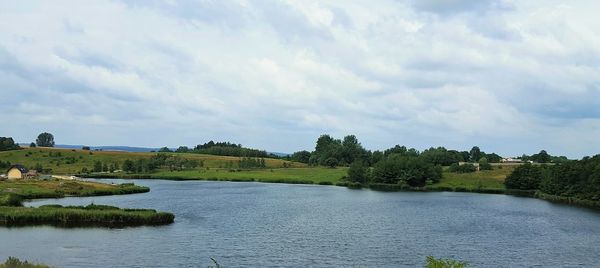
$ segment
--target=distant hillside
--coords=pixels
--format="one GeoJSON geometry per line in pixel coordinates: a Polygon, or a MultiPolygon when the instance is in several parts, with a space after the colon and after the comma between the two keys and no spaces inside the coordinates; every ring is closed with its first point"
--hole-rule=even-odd
{"type": "MultiPolygon", "coordinates": [[[[95,161],[99,161],[103,164],[115,164],[120,168],[125,160],[137,161],[141,159],[147,160],[156,155],[156,153],[144,152],[110,151],[107,148],[102,151],[84,151],[79,148],[29,148],[25,147],[21,150],[4,151],[0,152],[0,160],[6,165],[7,161],[13,164],[21,164],[30,169],[34,168],[39,164],[44,169],[52,169],[51,173],[58,174],[68,174],[77,173],[86,167],[89,170],[93,169],[95,161]]],[[[194,169],[195,173],[207,168],[216,169],[220,168],[229,170],[238,168],[238,163],[242,158],[238,157],[210,155],[191,153],[170,153],[168,154],[186,159],[202,161],[202,166],[194,169]]],[[[305,164],[277,159],[269,158],[264,158],[267,169],[287,167],[306,167],[305,164]]],[[[2,173],[3,169],[8,167],[0,167],[0,173],[2,173]]]]}
{"type": "MultiPolygon", "coordinates": [[[[125,146],[89,146],[91,150],[115,151],[134,152],[148,152],[157,151],[160,149],[158,148],[137,147],[125,146]]],[[[55,148],[72,149],[80,149],[85,145],[72,145],[58,144],[54,146],[55,148]]],[[[30,144],[21,143],[20,146],[24,147],[28,147],[29,145],[30,144]]],[[[170,148],[173,149],[175,148],[170,148]]]]}

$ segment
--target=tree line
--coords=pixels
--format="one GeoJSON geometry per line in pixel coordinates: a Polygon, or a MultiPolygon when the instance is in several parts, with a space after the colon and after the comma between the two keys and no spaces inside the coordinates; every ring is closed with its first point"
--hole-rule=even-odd
{"type": "Polygon", "coordinates": [[[574,160],[558,163],[554,165],[539,165],[525,164],[518,167],[506,178],[505,183],[506,188],[510,189],[527,190],[538,190],[546,194],[567,197],[574,197],[579,199],[588,200],[600,201],[600,154],[592,157],[585,157],[580,160],[574,160]]]}
{"type": "Polygon", "coordinates": [[[205,154],[225,156],[244,157],[264,157],[277,158],[277,156],[268,153],[264,150],[261,150],[243,147],[241,144],[237,144],[229,142],[214,142],[212,140],[206,143],[197,145],[191,149],[187,146],[180,146],[174,151],[166,147],[161,148],[159,152],[191,153],[205,154]]]}

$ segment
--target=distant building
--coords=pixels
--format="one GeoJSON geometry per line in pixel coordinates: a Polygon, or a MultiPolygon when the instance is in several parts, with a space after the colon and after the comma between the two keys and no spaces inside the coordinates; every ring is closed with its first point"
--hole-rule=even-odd
{"type": "Polygon", "coordinates": [[[520,163],[524,162],[522,160],[517,158],[507,157],[508,158],[504,158],[500,161],[503,163],[520,163]]]}
{"type": "Polygon", "coordinates": [[[16,180],[23,179],[31,179],[36,178],[39,176],[36,170],[29,170],[22,165],[17,164],[10,167],[7,172],[7,178],[10,179],[16,180]]]}

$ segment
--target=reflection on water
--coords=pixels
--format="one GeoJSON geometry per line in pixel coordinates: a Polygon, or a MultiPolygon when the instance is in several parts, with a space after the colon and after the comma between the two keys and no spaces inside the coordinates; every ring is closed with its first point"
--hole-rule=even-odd
{"type": "Polygon", "coordinates": [[[175,223],[170,226],[122,228],[76,228],[64,229],[46,226],[36,227],[0,228],[0,259],[12,256],[63,267],[205,267],[212,264],[210,256],[226,267],[304,267],[308,266],[325,267],[353,266],[384,267],[421,267],[427,255],[465,260],[475,267],[575,266],[593,267],[600,257],[600,214],[589,210],[553,204],[540,200],[508,196],[464,193],[385,193],[366,190],[350,190],[341,187],[252,183],[231,183],[223,182],[136,180],[135,184],[151,186],[151,192],[133,195],[54,199],[31,202],[27,206],[55,203],[66,205],[106,204],[134,208],[151,208],[176,213],[175,223]]]}

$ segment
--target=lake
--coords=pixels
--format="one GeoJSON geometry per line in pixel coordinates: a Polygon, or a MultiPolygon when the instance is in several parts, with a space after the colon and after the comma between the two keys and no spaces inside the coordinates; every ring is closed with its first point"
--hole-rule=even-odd
{"type": "Polygon", "coordinates": [[[468,261],[473,267],[595,267],[600,259],[600,212],[546,202],[541,200],[502,195],[440,192],[399,192],[389,193],[330,186],[195,181],[117,180],[151,187],[151,192],[132,195],[57,199],[28,202],[27,207],[55,203],[65,205],[105,204],[134,208],[152,208],[176,214],[175,223],[167,226],[112,229],[104,228],[82,228],[66,229],[47,226],[11,228],[0,228],[0,256],[3,260],[11,256],[61,267],[206,267],[212,264],[210,257],[227,267],[422,267],[427,255],[468,261]]]}

